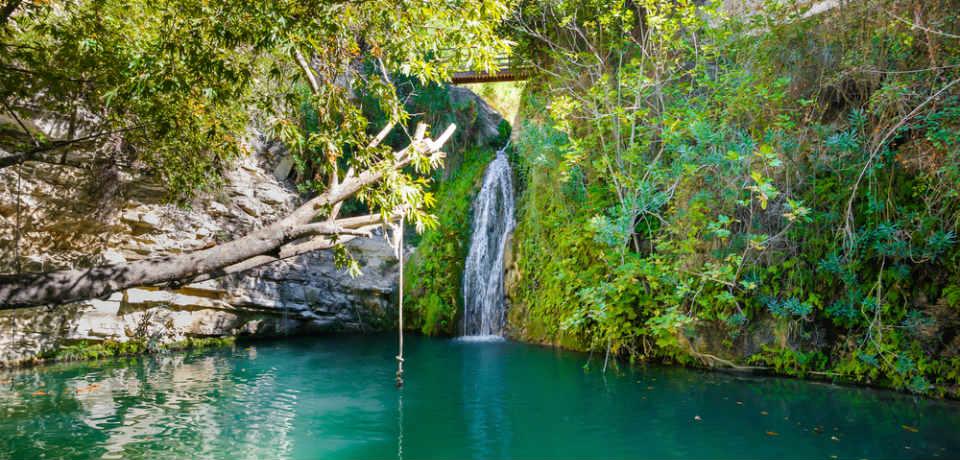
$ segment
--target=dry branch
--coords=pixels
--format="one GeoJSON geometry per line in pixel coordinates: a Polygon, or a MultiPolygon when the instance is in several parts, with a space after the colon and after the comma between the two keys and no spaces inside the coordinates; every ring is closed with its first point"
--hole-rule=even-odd
{"type": "Polygon", "coordinates": [[[388,171],[398,170],[411,163],[417,156],[437,153],[455,130],[455,125],[451,125],[435,140],[421,137],[425,129],[420,129],[410,145],[375,167],[355,175],[352,171],[334,187],[309,200],[286,217],[264,228],[232,241],[183,255],[152,258],[126,263],[42,273],[17,275],[0,275],[0,309],[5,309],[65,303],[107,296],[111,293],[136,286],[195,282],[245,270],[284,258],[315,250],[328,248],[352,238],[369,235],[370,226],[381,222],[382,218],[379,214],[319,222],[321,210],[329,210],[368,186],[381,180],[388,171]],[[304,237],[313,237],[313,240],[303,241],[304,237]]]}

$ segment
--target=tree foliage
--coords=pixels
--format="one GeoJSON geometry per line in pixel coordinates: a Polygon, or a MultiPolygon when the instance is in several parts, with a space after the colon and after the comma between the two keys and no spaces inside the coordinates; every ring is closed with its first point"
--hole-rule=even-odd
{"type": "Polygon", "coordinates": [[[232,241],[186,254],[85,269],[0,276],[0,307],[7,308],[82,300],[140,284],[179,284],[219,276],[322,248],[337,248],[337,262],[357,267],[343,250],[342,243],[402,214],[420,230],[434,224],[428,174],[442,163],[442,148],[455,126],[433,136],[419,123],[399,147],[382,142],[395,126],[406,128],[407,116],[392,79],[399,76],[433,84],[448,78],[453,69],[485,68],[510,44],[497,36],[497,27],[509,8],[506,1],[425,0],[321,1],[295,0],[212,2],[196,0],[157,1],[69,0],[25,4],[5,18],[2,28],[0,101],[25,131],[9,148],[14,154],[0,159],[0,167],[24,161],[55,161],[47,153],[93,143],[97,161],[126,162],[156,175],[175,199],[217,183],[224,168],[247,148],[248,127],[258,128],[284,143],[296,161],[299,185],[308,199],[288,216],[232,241]],[[21,119],[42,117],[70,126],[52,139],[25,126],[21,119]],[[340,218],[342,203],[356,197],[370,215],[340,218]],[[374,127],[365,115],[364,103],[374,103],[387,118],[374,127]]]}
{"type": "Polygon", "coordinates": [[[368,167],[380,151],[364,151],[370,133],[381,127],[370,127],[357,102],[359,93],[372,95],[371,101],[383,106],[395,124],[406,117],[391,80],[391,75],[406,75],[425,81],[443,81],[457,68],[483,68],[508,45],[494,31],[509,7],[505,1],[295,1],[291,0],[210,2],[196,0],[146,1],[84,0],[29,3],[16,10],[2,29],[0,99],[25,116],[34,109],[72,124],[64,141],[92,134],[122,132],[122,138],[104,155],[141,163],[158,174],[174,196],[187,196],[196,189],[215,184],[223,167],[246,150],[247,127],[252,124],[285,141],[299,158],[305,189],[317,191],[327,188],[330,158],[348,158],[359,168],[368,167]],[[310,91],[307,77],[298,65],[298,55],[308,61],[317,87],[310,91]]]}
{"type": "Polygon", "coordinates": [[[960,40],[956,39],[957,2],[865,1],[812,17],[800,2],[766,2],[751,14],[728,15],[719,2],[597,0],[586,2],[524,1],[515,22],[520,50],[538,63],[545,78],[529,87],[518,149],[523,183],[516,242],[523,283],[514,291],[513,323],[526,325],[525,336],[638,358],[656,358],[711,365],[729,365],[756,337],[773,337],[748,362],[795,374],[818,372],[850,380],[879,382],[916,391],[957,392],[957,313],[947,295],[960,280],[957,269],[960,204],[957,194],[960,135],[954,116],[960,99],[960,40]]]}

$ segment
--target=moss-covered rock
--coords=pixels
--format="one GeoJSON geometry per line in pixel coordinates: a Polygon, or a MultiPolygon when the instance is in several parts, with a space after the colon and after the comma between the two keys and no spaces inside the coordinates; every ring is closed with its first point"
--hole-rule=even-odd
{"type": "Polygon", "coordinates": [[[434,212],[439,218],[438,226],[423,233],[417,249],[409,259],[405,268],[405,289],[409,296],[404,309],[409,318],[408,327],[429,335],[454,335],[457,331],[457,319],[462,311],[462,276],[470,238],[471,206],[476,194],[480,188],[485,168],[495,153],[492,148],[470,148],[463,154],[463,163],[440,182],[437,194],[438,207],[434,212]]]}

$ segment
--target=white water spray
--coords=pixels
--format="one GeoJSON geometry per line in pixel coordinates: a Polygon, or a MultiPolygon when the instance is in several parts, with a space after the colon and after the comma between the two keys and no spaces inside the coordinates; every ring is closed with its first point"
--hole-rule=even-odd
{"type": "Polygon", "coordinates": [[[481,189],[474,203],[474,217],[470,246],[465,264],[463,286],[464,306],[463,336],[501,336],[505,322],[504,267],[504,253],[507,240],[515,225],[514,214],[514,195],[511,169],[505,153],[506,145],[497,154],[495,159],[487,166],[481,189]]]}

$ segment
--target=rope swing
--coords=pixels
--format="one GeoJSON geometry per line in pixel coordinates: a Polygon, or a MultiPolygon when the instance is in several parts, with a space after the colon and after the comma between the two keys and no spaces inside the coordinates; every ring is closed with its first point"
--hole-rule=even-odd
{"type": "Polygon", "coordinates": [[[398,366],[396,374],[396,384],[397,388],[401,388],[404,384],[403,377],[403,367],[404,361],[403,354],[403,323],[404,291],[403,282],[404,262],[403,251],[404,229],[404,221],[405,213],[401,213],[399,224],[394,230],[394,248],[395,254],[399,261],[399,275],[398,324],[398,354],[396,357],[398,366]]]}

